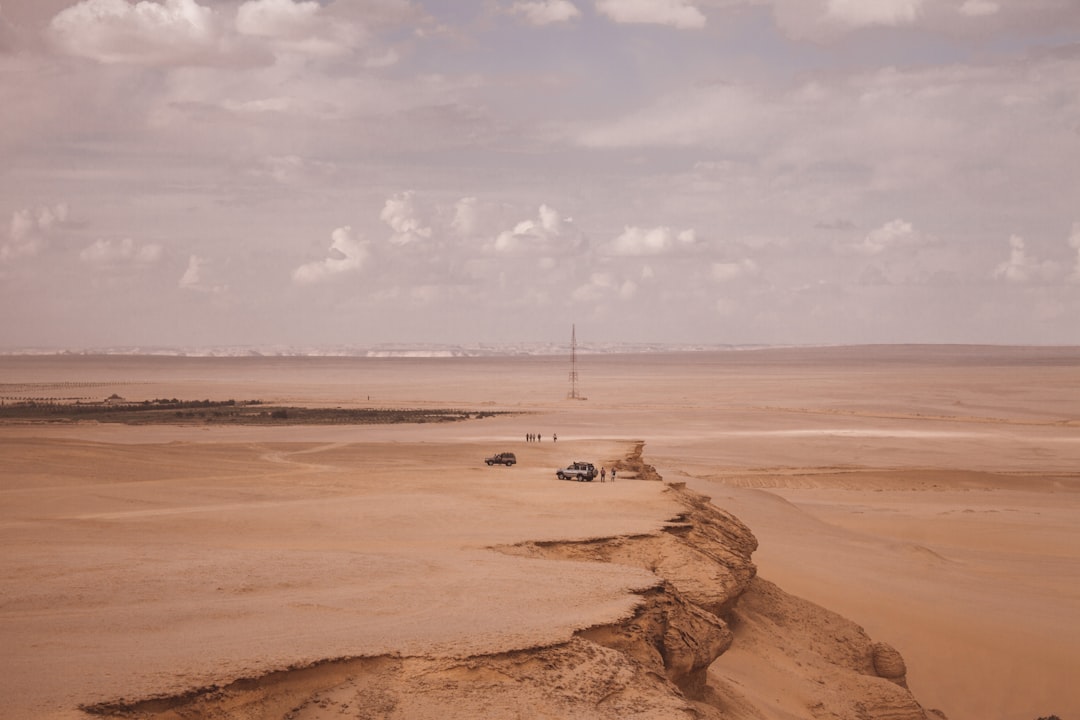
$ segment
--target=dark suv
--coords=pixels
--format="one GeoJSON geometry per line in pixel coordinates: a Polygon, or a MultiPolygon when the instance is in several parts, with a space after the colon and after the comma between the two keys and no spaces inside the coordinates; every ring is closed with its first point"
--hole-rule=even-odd
{"type": "Polygon", "coordinates": [[[489,466],[496,464],[501,464],[507,466],[511,466],[516,464],[516,457],[514,453],[510,452],[504,452],[485,459],[486,464],[489,466]]]}

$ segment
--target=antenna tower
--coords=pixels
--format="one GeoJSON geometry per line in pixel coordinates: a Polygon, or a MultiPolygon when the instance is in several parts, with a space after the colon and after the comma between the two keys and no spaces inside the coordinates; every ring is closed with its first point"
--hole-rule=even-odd
{"type": "Polygon", "coordinates": [[[568,395],[568,399],[581,400],[585,399],[579,393],[577,388],[578,380],[578,374],[576,360],[576,325],[572,325],[571,348],[571,369],[569,374],[570,388],[568,395]]]}

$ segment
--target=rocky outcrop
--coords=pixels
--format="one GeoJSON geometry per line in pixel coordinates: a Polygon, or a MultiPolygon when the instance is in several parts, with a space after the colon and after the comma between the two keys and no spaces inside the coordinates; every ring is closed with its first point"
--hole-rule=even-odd
{"type": "MultiPolygon", "coordinates": [[[[532,542],[496,549],[517,556],[625,564],[648,569],[658,577],[657,585],[643,592],[635,614],[620,622],[578,631],[570,641],[551,647],[466,658],[390,657],[351,659],[329,662],[169,698],[96,706],[85,710],[102,716],[167,720],[286,718],[290,720],[320,720],[333,717],[401,719],[488,717],[695,718],[710,720],[817,719],[926,720],[929,716],[906,688],[906,667],[900,654],[888,644],[873,642],[859,626],[812,603],[793,597],[758,577],[751,556],[758,544],[749,527],[679,483],[665,488],[684,509],[657,533],[566,542],[532,542]],[[775,695],[789,699],[780,708],[775,695]]],[[[616,467],[641,479],[660,477],[643,461],[640,446],[616,467]]]]}
{"type": "Polygon", "coordinates": [[[712,662],[730,647],[733,637],[726,623],[714,615],[689,602],[666,582],[662,587],[647,593],[643,607],[630,621],[580,631],[577,636],[621,652],[640,663],[651,672],[665,677],[690,699],[699,700],[704,697],[708,669],[712,662]]]}
{"type": "MultiPolygon", "coordinates": [[[[925,720],[944,716],[925,710],[906,687],[904,661],[898,652],[886,643],[875,643],[859,625],[818,605],[790,595],[773,584],[759,578],[754,580],[730,618],[734,633],[733,647],[710,668],[708,701],[716,707],[769,707],[776,696],[799,699],[798,709],[786,708],[787,717],[882,720],[925,720]]],[[[771,715],[734,714],[738,717],[775,717],[771,715]]]]}
{"type": "Polygon", "coordinates": [[[886,643],[878,642],[871,647],[874,670],[878,676],[889,680],[906,689],[907,685],[906,678],[907,668],[902,656],[896,649],[886,643]]]}

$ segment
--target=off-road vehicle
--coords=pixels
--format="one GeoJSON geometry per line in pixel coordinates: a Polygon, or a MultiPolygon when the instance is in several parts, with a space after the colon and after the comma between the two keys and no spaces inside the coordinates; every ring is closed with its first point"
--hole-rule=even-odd
{"type": "Polygon", "coordinates": [[[597,470],[592,463],[579,461],[571,463],[568,467],[557,470],[556,475],[560,480],[571,479],[575,479],[579,481],[592,481],[598,474],[597,470]]]}
{"type": "Polygon", "coordinates": [[[485,463],[489,466],[496,464],[501,464],[507,466],[511,466],[516,464],[516,455],[511,452],[501,452],[485,459],[485,463]]]}

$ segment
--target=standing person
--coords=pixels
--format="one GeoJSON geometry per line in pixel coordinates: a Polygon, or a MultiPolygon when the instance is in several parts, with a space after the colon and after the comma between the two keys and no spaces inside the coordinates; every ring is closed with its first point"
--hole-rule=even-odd
{"type": "Polygon", "coordinates": [[[616,477],[616,470],[614,467],[611,472],[611,479],[614,484],[616,477]]]}
{"type": "Polygon", "coordinates": [[[557,442],[557,434],[553,434],[553,442],[557,442]]]}
{"type": "Polygon", "coordinates": [[[606,481],[606,468],[602,467],[600,473],[600,478],[602,483],[606,481]]]}
{"type": "Polygon", "coordinates": [[[541,434],[537,434],[536,436],[536,440],[537,442],[541,442],[542,438],[542,436],[541,434]]]}

